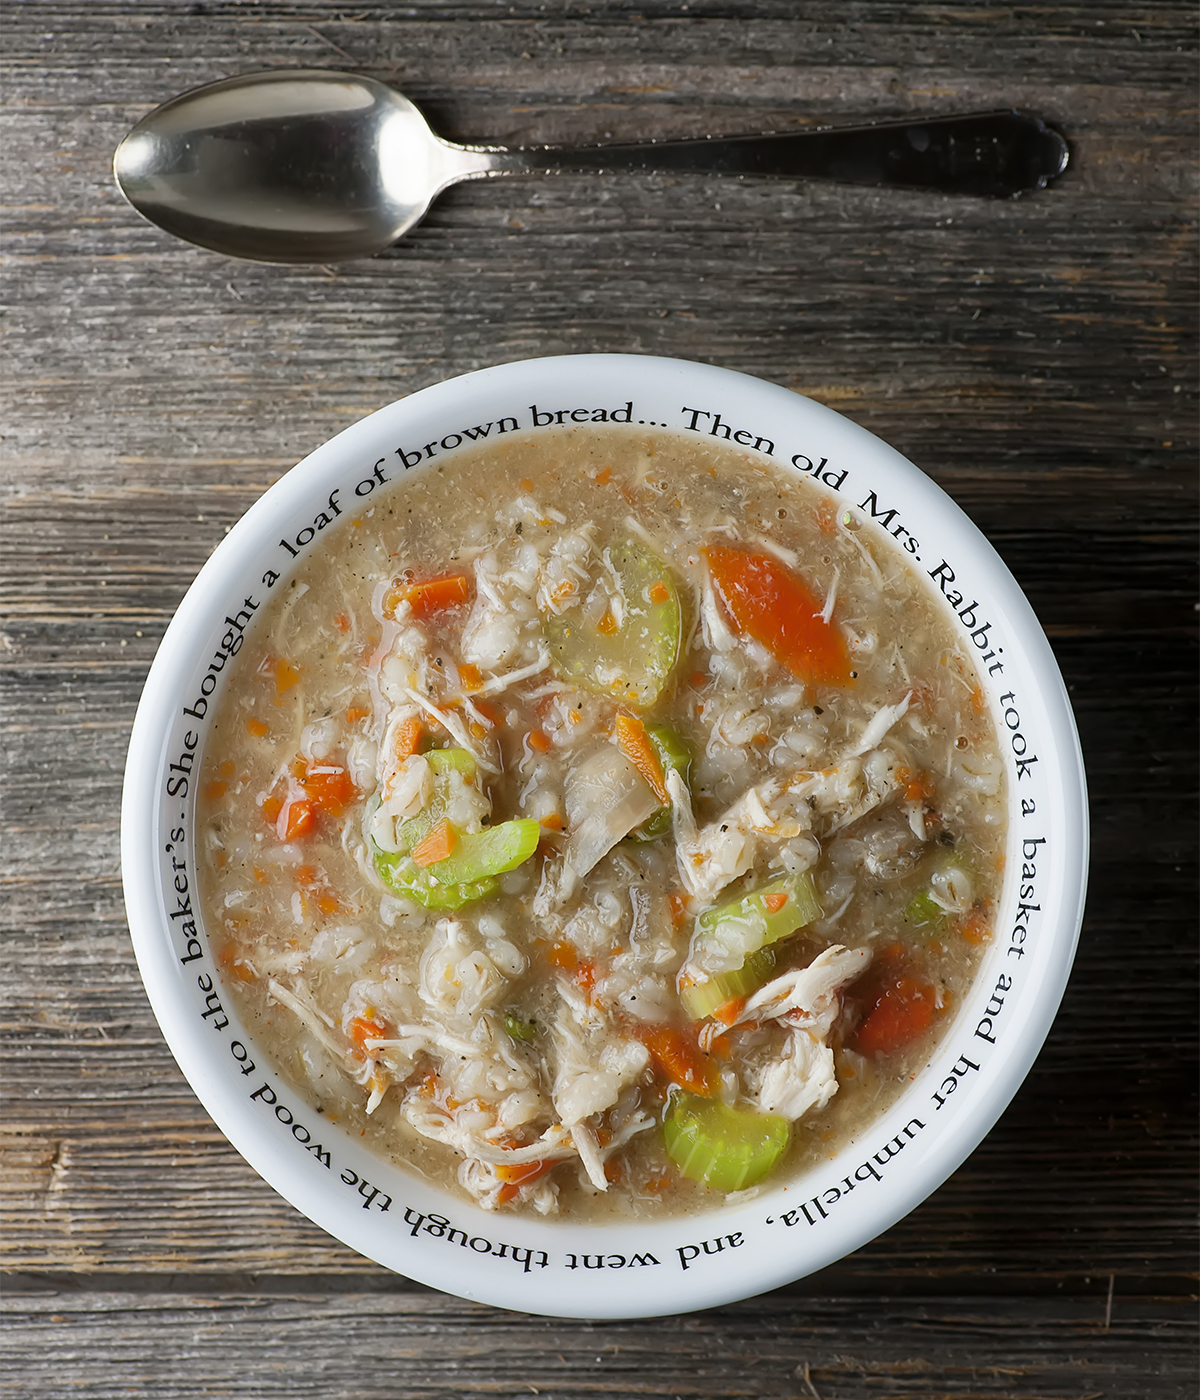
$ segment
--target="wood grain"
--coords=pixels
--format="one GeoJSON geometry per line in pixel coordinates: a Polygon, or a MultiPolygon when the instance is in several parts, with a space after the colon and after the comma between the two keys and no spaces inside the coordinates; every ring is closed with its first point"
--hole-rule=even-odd
{"type": "Polygon", "coordinates": [[[1195,13],[1181,2],[1018,5],[695,0],[691,3],[383,4],[26,0],[4,14],[5,405],[3,420],[3,1025],[6,1109],[1,1261],[10,1271],[10,1388],[29,1395],[356,1394],[376,1375],[390,1394],[878,1396],[1182,1396],[1195,1349],[1184,1296],[1194,1289],[1196,264],[1195,13]],[[168,1055],[140,987],[124,923],[116,853],[121,773],[134,704],[165,624],[207,554],[263,488],[329,435],[390,400],[448,376],[526,356],[597,350],[679,355],[756,373],[827,403],[890,441],[948,489],[994,541],[1041,615],[1072,693],[1090,775],[1095,856],[1078,966],[1045,1052],[998,1127],[952,1179],[908,1219],[832,1270],[747,1306],[650,1324],[557,1325],[457,1303],[372,1267],[302,1219],[254,1176],[210,1124],[168,1055]],[[335,269],[237,264],[171,241],[124,206],[108,175],[113,146],[140,114],[185,87],[258,66],[354,67],[400,85],[451,138],[539,142],[796,128],[813,122],[1019,104],[1060,123],[1072,141],[1072,169],[1044,195],[1004,204],[781,182],[652,176],[468,185],[451,192],[412,236],[380,258],[335,269]]]}
{"type": "Polygon", "coordinates": [[[359,1400],[364,1376],[374,1392],[423,1400],[460,1400],[465,1396],[539,1395],[557,1400],[644,1399],[719,1395],[734,1400],[876,1400],[878,1396],[953,1397],[958,1400],[1145,1400],[1188,1400],[1195,1393],[1188,1320],[1184,1309],[1152,1300],[1115,1298],[1108,1316],[1105,1300],[938,1300],[916,1303],[885,1299],[796,1301],[776,1296],[684,1318],[627,1323],[565,1323],[517,1316],[435,1295],[351,1294],[332,1299],[307,1295],[152,1296],[120,1293],[58,1293],[9,1298],[11,1356],[23,1364],[0,1384],[0,1394],[68,1394],[96,1400],[135,1395],[171,1400],[202,1394],[359,1400]]]}

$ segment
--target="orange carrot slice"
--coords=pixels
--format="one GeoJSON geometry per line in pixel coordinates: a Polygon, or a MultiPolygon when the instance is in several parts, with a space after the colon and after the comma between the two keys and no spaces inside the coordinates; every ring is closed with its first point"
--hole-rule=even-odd
{"type": "Polygon", "coordinates": [[[432,828],[426,837],[413,848],[410,854],[413,861],[419,866],[426,867],[446,859],[453,853],[458,841],[457,835],[448,820],[444,819],[432,828]]]}
{"type": "Polygon", "coordinates": [[[839,629],[822,618],[823,604],[806,584],[775,556],[714,544],[703,549],[718,597],[738,630],[764,645],[779,662],[799,678],[812,684],[849,685],[853,679],[847,642],[839,629]]]}
{"type": "Polygon", "coordinates": [[[644,723],[634,715],[618,714],[616,718],[615,729],[620,748],[632,762],[663,805],[670,804],[670,797],[665,784],[665,777],[660,759],[649,738],[644,723]]]}
{"type": "Polygon", "coordinates": [[[299,671],[293,664],[281,657],[276,663],[274,670],[276,691],[277,695],[282,695],[294,687],[299,679],[299,671]]]}
{"type": "Polygon", "coordinates": [[[700,1096],[711,1097],[716,1093],[720,1083],[720,1076],[714,1063],[684,1031],[667,1025],[652,1026],[643,1024],[635,1032],[650,1053],[657,1067],[674,1082],[700,1096]]]}
{"type": "Polygon", "coordinates": [[[423,619],[435,613],[465,603],[471,597],[472,581],[468,575],[456,574],[435,578],[419,584],[412,585],[403,591],[403,597],[409,602],[414,618],[423,619]]]}
{"type": "Polygon", "coordinates": [[[422,736],[423,731],[421,721],[414,716],[401,722],[397,727],[394,740],[396,758],[401,761],[405,760],[417,752],[422,736]]]}
{"type": "Polygon", "coordinates": [[[878,995],[857,1029],[856,1047],[860,1053],[869,1055],[892,1054],[904,1048],[920,1037],[930,1027],[935,1011],[935,990],[932,985],[911,976],[903,975],[886,985],[878,995]]]}

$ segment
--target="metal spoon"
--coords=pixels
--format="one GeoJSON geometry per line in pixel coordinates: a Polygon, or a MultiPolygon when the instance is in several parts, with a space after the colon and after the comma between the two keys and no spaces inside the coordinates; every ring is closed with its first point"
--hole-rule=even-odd
{"type": "Polygon", "coordinates": [[[1009,196],[1041,188],[1066,168],[1069,153],[1064,138],[1032,115],[1008,111],[777,134],[576,148],[465,146],[444,141],[432,132],[417,108],[399,93],[372,79],[333,70],[273,70],[227,79],[190,91],[157,108],[136,125],[114,153],[115,178],[127,199],[146,218],[180,238],[227,255],[268,262],[326,263],[378,254],[419,222],[439,192],[459,180],[568,171],[714,171],[743,175],[820,178],[861,185],[914,187],[970,195],[1009,196]]]}

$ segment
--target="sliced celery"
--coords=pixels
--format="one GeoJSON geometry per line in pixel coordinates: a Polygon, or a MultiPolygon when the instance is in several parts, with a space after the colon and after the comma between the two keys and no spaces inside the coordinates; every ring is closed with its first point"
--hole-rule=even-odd
{"type": "Polygon", "coordinates": [[[467,750],[459,748],[432,749],[422,755],[426,760],[436,779],[457,771],[468,781],[473,781],[477,773],[477,765],[474,755],[467,750]]]}
{"type": "MultiPolygon", "coordinates": [[[[647,726],[647,735],[659,758],[665,773],[671,770],[679,772],[686,784],[689,780],[692,756],[676,731],[668,725],[647,726]]],[[[662,805],[654,814],[631,833],[634,840],[641,841],[653,840],[670,832],[672,828],[672,815],[670,805],[662,805]]]]}
{"type": "Polygon", "coordinates": [[[667,1153],[685,1177],[724,1192],[738,1191],[761,1180],[780,1158],[787,1145],[790,1131],[788,1121],[780,1116],[730,1108],[718,1099],[704,1099],[683,1093],[675,1099],[662,1128],[667,1153]]]}
{"type": "Polygon", "coordinates": [[[425,867],[418,866],[407,853],[388,853],[375,848],[373,861],[382,880],[394,891],[431,909],[456,909],[495,893],[499,887],[495,876],[519,865],[534,853],[540,837],[540,823],[531,819],[519,819],[474,833],[458,833],[455,847],[450,857],[425,867]]]}
{"type": "Polygon", "coordinates": [[[463,885],[482,880],[515,868],[531,856],[536,849],[541,835],[541,827],[538,821],[529,818],[514,820],[473,833],[457,832],[457,840],[452,852],[447,858],[425,867],[429,874],[439,885],[463,885]]]}
{"type": "Polygon", "coordinates": [[[427,808],[401,824],[397,832],[398,852],[385,852],[372,842],[372,853],[376,871],[389,889],[430,909],[455,910],[495,893],[499,887],[495,876],[522,863],[536,848],[541,828],[536,821],[524,819],[475,832],[456,831],[456,847],[447,859],[427,867],[418,866],[408,854],[447,813],[449,788],[455,776],[468,784],[477,780],[476,758],[464,748],[433,749],[423,755],[433,774],[433,792],[427,808]]]}
{"type": "Polygon", "coordinates": [[[643,709],[655,703],[672,671],[678,655],[681,633],[681,612],[677,589],[667,564],[635,539],[613,542],[605,551],[606,566],[599,576],[617,584],[620,594],[619,611],[609,609],[594,618],[586,611],[587,594],[576,605],[544,619],[544,632],[560,676],[574,684],[643,709]]]}
{"type": "MultiPolygon", "coordinates": [[[[935,897],[939,887],[947,894],[951,894],[956,879],[959,885],[960,897],[964,884],[968,893],[971,888],[973,872],[970,861],[963,858],[959,850],[950,857],[941,859],[930,874],[928,882],[910,901],[905,910],[904,917],[909,924],[919,927],[943,923],[951,912],[935,897]]],[[[969,895],[959,898],[964,910],[969,901],[969,895]]]]}
{"type": "Polygon", "coordinates": [[[701,1020],[710,1016],[719,1008],[734,998],[748,996],[766,982],[774,969],[776,960],[773,947],[763,947],[747,956],[741,967],[731,972],[715,974],[710,980],[688,984],[680,992],[681,1002],[692,1020],[701,1020]]]}
{"type": "Polygon", "coordinates": [[[459,774],[465,783],[475,782],[477,771],[476,759],[469,751],[459,748],[432,750],[422,755],[429,765],[433,778],[433,793],[428,807],[401,824],[397,832],[397,839],[401,849],[406,852],[412,850],[446,814],[448,789],[453,775],[459,774]]]}
{"type": "Polygon", "coordinates": [[[698,951],[706,946],[732,953],[739,952],[744,956],[788,936],[797,929],[820,917],[822,912],[813,878],[806,873],[781,877],[759,889],[701,915],[697,921],[696,943],[698,951]]]}
{"type": "Polygon", "coordinates": [[[498,881],[490,876],[473,882],[454,884],[442,884],[432,878],[428,868],[419,867],[408,855],[402,853],[392,854],[375,849],[374,863],[381,880],[396,894],[413,900],[430,909],[443,910],[455,910],[495,893],[499,889],[498,881]]]}
{"type": "Polygon", "coordinates": [[[905,922],[919,927],[938,922],[945,917],[945,911],[933,900],[928,891],[922,890],[909,902],[904,914],[905,922]]]}

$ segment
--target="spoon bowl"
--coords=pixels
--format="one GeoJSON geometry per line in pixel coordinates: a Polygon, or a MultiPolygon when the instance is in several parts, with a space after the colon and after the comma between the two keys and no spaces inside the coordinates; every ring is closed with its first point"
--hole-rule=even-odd
{"type": "Polygon", "coordinates": [[[116,179],[127,199],[147,219],[184,240],[229,256],[281,263],[331,263],[378,254],[418,223],[440,191],[458,180],[508,175],[641,170],[702,171],[754,176],[828,179],[860,185],[918,188],[948,193],[1006,197],[1041,188],[1067,168],[1066,140],[1033,115],[1007,111],[765,135],[569,148],[513,148],[449,143],[434,134],[416,107],[398,92],[368,77],[325,70],[275,70],[226,79],[182,94],[149,113],[120,144],[113,159],[116,179]]]}
{"type": "Polygon", "coordinates": [[[113,160],[117,182],[130,203],[153,222],[184,240],[219,252],[250,259],[294,263],[337,261],[369,256],[383,250],[421,220],[439,190],[479,168],[479,161],[436,137],[416,107],[401,94],[367,77],[316,71],[278,71],[225,80],[179,96],[148,115],[122,141],[113,160]]]}

